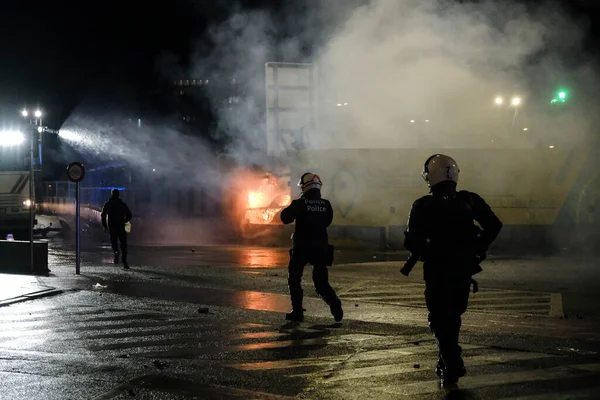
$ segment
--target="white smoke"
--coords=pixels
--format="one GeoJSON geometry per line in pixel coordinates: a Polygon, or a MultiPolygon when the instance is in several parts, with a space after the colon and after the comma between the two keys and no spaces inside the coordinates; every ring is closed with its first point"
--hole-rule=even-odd
{"type": "Polygon", "coordinates": [[[547,109],[550,99],[541,95],[541,89],[559,84],[565,77],[576,83],[587,80],[596,84],[596,79],[585,66],[569,71],[560,61],[565,50],[577,51],[581,43],[583,31],[577,21],[569,20],[561,9],[549,2],[535,7],[527,7],[514,1],[463,3],[440,0],[375,0],[359,2],[365,5],[349,8],[347,2],[321,2],[309,11],[291,8],[284,17],[263,11],[238,11],[224,23],[211,27],[210,34],[215,46],[213,53],[194,57],[189,74],[218,71],[221,76],[233,77],[244,86],[250,102],[242,109],[221,109],[220,120],[235,140],[229,151],[242,161],[260,161],[265,149],[264,100],[265,96],[264,65],[265,61],[312,62],[319,67],[319,129],[311,135],[310,145],[316,148],[445,147],[529,147],[539,144],[539,136],[555,138],[560,143],[564,128],[568,126],[575,132],[586,132],[588,122],[576,115],[562,121],[562,126],[543,118],[541,110],[547,109]],[[295,18],[297,31],[283,38],[277,36],[277,28],[295,18]],[[512,97],[519,97],[521,101],[516,117],[511,102],[512,97]],[[498,95],[505,101],[501,107],[493,103],[498,95]]]}

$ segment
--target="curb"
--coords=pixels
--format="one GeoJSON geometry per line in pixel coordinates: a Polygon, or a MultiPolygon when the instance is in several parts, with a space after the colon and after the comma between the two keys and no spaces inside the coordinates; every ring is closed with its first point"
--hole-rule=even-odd
{"type": "Polygon", "coordinates": [[[0,307],[8,306],[14,304],[30,300],[57,295],[63,293],[64,290],[53,288],[46,289],[30,293],[20,296],[5,300],[0,301],[0,307]]]}

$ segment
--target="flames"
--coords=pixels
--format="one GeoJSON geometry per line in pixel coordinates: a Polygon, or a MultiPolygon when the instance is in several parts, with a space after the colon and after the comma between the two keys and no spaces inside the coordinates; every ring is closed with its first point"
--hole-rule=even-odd
{"type": "MultiPolygon", "coordinates": [[[[274,217],[278,216],[282,209],[288,206],[291,202],[291,195],[281,195],[271,201],[268,207],[250,207],[246,213],[246,218],[249,224],[262,224],[279,223],[279,219],[274,217]]],[[[263,194],[252,192],[254,193],[249,194],[249,204],[251,197],[258,201],[263,194]]]]}
{"type": "Polygon", "coordinates": [[[239,168],[230,172],[224,190],[226,211],[230,218],[233,226],[243,232],[248,224],[253,225],[274,225],[281,224],[279,214],[283,208],[287,207],[291,202],[289,183],[289,177],[278,177],[264,171],[254,171],[243,168],[239,168]]]}
{"type": "Polygon", "coordinates": [[[259,191],[249,191],[247,197],[247,204],[248,208],[258,208],[266,206],[265,201],[265,194],[259,191]]]}

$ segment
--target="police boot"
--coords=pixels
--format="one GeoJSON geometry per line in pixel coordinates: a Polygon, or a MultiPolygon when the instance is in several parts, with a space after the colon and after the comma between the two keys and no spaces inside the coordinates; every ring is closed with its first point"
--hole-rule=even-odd
{"type": "Polygon", "coordinates": [[[295,294],[291,299],[292,307],[292,311],[286,314],[285,319],[289,321],[303,322],[303,312],[304,310],[302,304],[302,297],[295,294]]]}
{"type": "Polygon", "coordinates": [[[130,269],[127,259],[127,254],[123,254],[123,263],[124,269],[130,269]]]}
{"type": "Polygon", "coordinates": [[[114,264],[118,264],[119,262],[119,255],[120,255],[118,251],[116,252],[114,252],[114,261],[113,259],[114,264]]]}
{"type": "Polygon", "coordinates": [[[330,306],[330,310],[336,322],[340,322],[343,318],[343,310],[340,299],[336,299],[330,306]]]}
{"type": "Polygon", "coordinates": [[[444,387],[450,387],[454,386],[458,382],[459,378],[466,376],[466,371],[462,357],[460,355],[460,345],[459,350],[457,355],[450,360],[453,360],[446,363],[442,357],[439,358],[438,363],[436,367],[436,372],[441,380],[441,385],[444,387]]]}
{"type": "Polygon", "coordinates": [[[447,369],[442,369],[441,371],[440,382],[441,387],[446,388],[451,388],[456,387],[458,380],[458,376],[456,376],[456,374],[451,371],[447,369]]]}
{"type": "Polygon", "coordinates": [[[303,313],[302,309],[298,310],[293,310],[285,315],[285,319],[289,321],[299,322],[303,322],[303,313]]]}
{"type": "Polygon", "coordinates": [[[444,360],[440,357],[438,357],[438,360],[435,369],[436,375],[440,378],[442,377],[444,368],[445,368],[443,361],[444,360]]]}

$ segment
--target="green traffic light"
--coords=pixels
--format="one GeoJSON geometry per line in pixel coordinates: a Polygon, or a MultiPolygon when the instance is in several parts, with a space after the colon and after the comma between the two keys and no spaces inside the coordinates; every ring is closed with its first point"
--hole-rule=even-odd
{"type": "Polygon", "coordinates": [[[556,94],[556,96],[551,100],[551,104],[561,103],[565,103],[567,102],[568,92],[565,90],[559,90],[556,94]]]}

